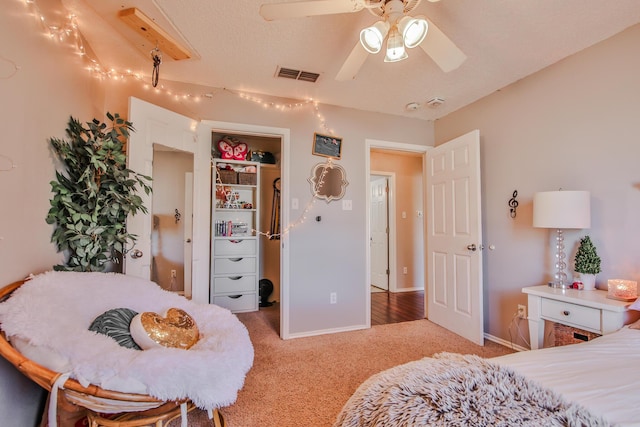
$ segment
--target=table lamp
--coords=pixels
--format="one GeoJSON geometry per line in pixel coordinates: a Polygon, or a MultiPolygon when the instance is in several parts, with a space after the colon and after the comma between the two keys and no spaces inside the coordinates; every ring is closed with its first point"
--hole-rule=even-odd
{"type": "Polygon", "coordinates": [[[537,228],[545,228],[556,229],[556,246],[555,263],[556,271],[554,275],[553,287],[565,289],[571,285],[567,280],[563,233],[563,229],[582,229],[590,227],[590,193],[586,191],[560,191],[539,192],[534,194],[533,205],[533,226],[537,228]]]}

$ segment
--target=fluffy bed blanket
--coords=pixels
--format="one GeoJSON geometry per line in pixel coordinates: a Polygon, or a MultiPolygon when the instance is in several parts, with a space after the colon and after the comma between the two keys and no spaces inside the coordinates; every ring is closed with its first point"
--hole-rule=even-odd
{"type": "Polygon", "coordinates": [[[375,375],[363,383],[345,405],[333,427],[380,426],[538,426],[606,426],[607,422],[591,415],[579,405],[565,402],[559,395],[547,389],[542,388],[506,367],[490,362],[477,356],[443,353],[395,367],[375,375]]]}
{"type": "Polygon", "coordinates": [[[17,289],[8,300],[0,304],[0,321],[2,328],[13,343],[22,343],[22,353],[41,364],[57,372],[68,372],[84,386],[94,384],[106,389],[131,393],[147,394],[162,400],[190,399],[201,409],[213,409],[229,405],[236,401],[238,391],[243,385],[246,374],[253,364],[253,348],[246,328],[230,311],[214,305],[198,304],[176,294],[164,290],[154,283],[146,280],[114,273],[91,273],[49,272],[37,276],[17,289]],[[162,314],[171,307],[183,309],[195,320],[200,332],[200,340],[188,350],[164,347],[142,351],[121,347],[113,338],[87,330],[93,320],[102,313],[115,308],[129,308],[137,312],[154,312],[162,314]]]}

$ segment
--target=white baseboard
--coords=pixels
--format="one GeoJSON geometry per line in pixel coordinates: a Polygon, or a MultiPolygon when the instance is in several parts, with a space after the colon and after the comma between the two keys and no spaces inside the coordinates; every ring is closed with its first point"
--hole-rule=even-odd
{"type": "Polygon", "coordinates": [[[529,351],[529,349],[519,345],[515,344],[513,344],[510,342],[501,338],[499,338],[489,334],[484,334],[484,338],[488,340],[504,346],[511,349],[518,351],[529,351]]]}
{"type": "Polygon", "coordinates": [[[316,336],[320,335],[337,333],[353,331],[365,329],[369,329],[369,327],[365,325],[355,325],[349,327],[328,329],[299,333],[294,333],[290,334],[285,338],[288,339],[300,338],[316,336]]]}

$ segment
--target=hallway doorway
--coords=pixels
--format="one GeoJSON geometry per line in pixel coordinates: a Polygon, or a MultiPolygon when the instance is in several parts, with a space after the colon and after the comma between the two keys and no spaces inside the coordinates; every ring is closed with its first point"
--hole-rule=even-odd
{"type": "Polygon", "coordinates": [[[368,141],[369,214],[369,252],[368,256],[369,268],[369,313],[371,325],[401,322],[426,318],[426,305],[425,301],[426,283],[425,239],[424,208],[426,147],[380,141],[368,141]],[[385,198],[380,190],[385,177],[388,184],[385,198]],[[387,240],[387,253],[384,248],[385,231],[387,240]],[[386,282],[380,274],[386,270],[386,282]],[[385,212],[387,223],[386,230],[382,225],[385,221],[385,212]]]}

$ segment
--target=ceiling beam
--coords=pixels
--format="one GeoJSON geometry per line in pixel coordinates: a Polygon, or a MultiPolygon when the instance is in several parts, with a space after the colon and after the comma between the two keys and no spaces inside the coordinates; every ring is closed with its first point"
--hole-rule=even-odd
{"type": "Polygon", "coordinates": [[[151,43],[153,47],[157,47],[161,52],[166,54],[175,60],[182,60],[191,58],[191,52],[180,44],[171,36],[161,28],[158,24],[148,17],[137,8],[131,8],[120,11],[118,15],[120,19],[151,43]]]}

